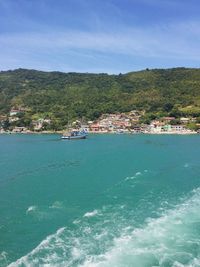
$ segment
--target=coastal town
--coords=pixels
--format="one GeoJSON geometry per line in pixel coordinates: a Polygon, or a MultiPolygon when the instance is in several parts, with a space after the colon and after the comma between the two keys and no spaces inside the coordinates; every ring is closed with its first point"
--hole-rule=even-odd
{"type": "Polygon", "coordinates": [[[94,121],[90,121],[76,120],[67,125],[63,131],[52,131],[50,128],[51,122],[51,118],[39,118],[32,120],[29,127],[20,124],[20,114],[26,113],[26,109],[20,108],[12,108],[10,111],[9,116],[0,116],[0,133],[50,133],[57,132],[61,133],[65,130],[70,128],[79,129],[83,129],[89,133],[125,133],[140,134],[138,133],[147,134],[195,134],[200,133],[200,123],[197,118],[193,117],[182,117],[178,118],[172,117],[162,117],[153,119],[147,123],[142,122],[141,118],[145,115],[145,111],[132,110],[132,111],[124,113],[106,114],[101,115],[98,119],[94,121]]]}

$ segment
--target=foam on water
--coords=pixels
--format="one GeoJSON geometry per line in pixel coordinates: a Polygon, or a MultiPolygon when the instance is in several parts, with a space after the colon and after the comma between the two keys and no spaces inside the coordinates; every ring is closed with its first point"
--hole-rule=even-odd
{"type": "Polygon", "coordinates": [[[196,233],[200,228],[200,189],[197,189],[192,197],[174,209],[166,212],[160,218],[154,219],[148,219],[146,226],[142,228],[134,229],[131,234],[126,234],[115,239],[114,246],[103,255],[89,257],[81,266],[88,267],[101,267],[116,266],[120,267],[129,266],[135,266],[140,267],[149,266],[172,266],[177,267],[186,266],[191,267],[200,266],[200,236],[196,233]]]}
{"type": "Polygon", "coordinates": [[[92,217],[98,214],[98,210],[93,210],[95,211],[85,213],[83,217],[92,217]]]}
{"type": "Polygon", "coordinates": [[[3,251],[0,253],[0,266],[4,266],[8,265],[8,256],[7,252],[3,251]]]}
{"type": "Polygon", "coordinates": [[[111,267],[109,266],[122,267],[130,266],[145,267],[159,266],[166,267],[195,267],[200,266],[200,187],[192,192],[191,196],[172,209],[163,211],[158,218],[148,218],[144,224],[139,227],[135,227],[133,220],[125,218],[123,214],[127,209],[123,206],[116,206],[115,208],[105,207],[100,211],[95,210],[92,212],[84,213],[93,216],[95,220],[92,224],[88,222],[87,216],[83,216],[76,225],[74,224],[75,229],[61,228],[53,235],[49,236],[37,247],[31,252],[14,263],[10,264],[10,267],[19,266],[63,266],[68,267],[72,266],[93,267],[111,267]],[[101,216],[94,216],[101,212],[101,216]]]}
{"type": "MultiPolygon", "coordinates": [[[[104,252],[111,246],[113,239],[116,235],[119,230],[119,223],[113,226],[113,222],[110,219],[112,215],[113,220],[119,219],[120,222],[119,214],[117,214],[115,210],[111,210],[111,206],[105,207],[105,206],[100,210],[93,210],[95,211],[84,213],[88,216],[82,216],[82,218],[75,220],[73,224],[75,228],[74,230],[71,230],[66,227],[58,230],[55,234],[49,236],[44,240],[31,252],[14,263],[10,264],[10,266],[77,266],[85,261],[88,255],[98,255],[99,252],[104,252]],[[92,224],[90,223],[92,220],[92,224]]],[[[120,206],[115,209],[120,210],[124,209],[124,206],[120,206]]],[[[118,237],[120,234],[118,232],[118,237]]]]}
{"type": "Polygon", "coordinates": [[[51,206],[48,207],[51,209],[63,209],[64,208],[63,203],[59,201],[55,201],[51,206]]]}
{"type": "Polygon", "coordinates": [[[37,206],[34,205],[27,208],[29,209],[26,210],[26,214],[27,216],[31,216],[40,221],[42,220],[46,220],[50,218],[51,216],[51,214],[48,209],[43,209],[37,206]]]}
{"type": "MultiPolygon", "coordinates": [[[[137,177],[142,175],[143,173],[139,171],[137,172],[132,176],[129,176],[125,178],[125,181],[129,180],[133,180],[137,178],[137,177]]],[[[144,173],[148,172],[146,171],[148,170],[144,170],[144,173]]]]}
{"type": "Polygon", "coordinates": [[[55,215],[56,214],[62,213],[64,211],[65,207],[63,203],[59,201],[56,201],[51,204],[52,205],[46,206],[41,206],[33,205],[28,207],[26,211],[26,215],[29,216],[33,217],[37,220],[41,221],[42,220],[47,220],[53,218],[55,215]]]}
{"type": "Polygon", "coordinates": [[[36,211],[37,207],[38,206],[32,206],[28,207],[28,209],[26,210],[26,214],[30,213],[34,211],[36,211]]]}

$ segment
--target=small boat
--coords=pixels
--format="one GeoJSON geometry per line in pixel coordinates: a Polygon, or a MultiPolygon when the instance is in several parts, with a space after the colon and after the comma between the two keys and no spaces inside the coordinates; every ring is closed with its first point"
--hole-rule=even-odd
{"type": "Polygon", "coordinates": [[[87,135],[88,134],[84,131],[72,130],[74,131],[72,131],[68,134],[63,134],[63,137],[62,135],[61,139],[68,140],[72,140],[85,139],[87,135]]]}
{"type": "Polygon", "coordinates": [[[124,130],[122,129],[117,129],[116,132],[118,134],[123,134],[124,132],[124,130]]]}

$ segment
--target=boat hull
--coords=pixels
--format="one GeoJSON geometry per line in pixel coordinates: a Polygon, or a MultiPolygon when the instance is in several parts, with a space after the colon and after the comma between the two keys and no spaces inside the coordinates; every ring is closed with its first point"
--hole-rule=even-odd
{"type": "Polygon", "coordinates": [[[72,140],[85,139],[86,137],[86,135],[83,135],[79,136],[62,136],[61,139],[64,140],[72,140]]]}

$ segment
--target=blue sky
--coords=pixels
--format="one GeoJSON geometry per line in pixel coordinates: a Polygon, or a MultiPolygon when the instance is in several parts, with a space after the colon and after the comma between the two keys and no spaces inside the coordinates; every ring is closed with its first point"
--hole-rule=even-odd
{"type": "Polygon", "coordinates": [[[68,72],[94,72],[121,73],[148,68],[165,68],[182,66],[187,67],[199,67],[200,59],[200,0],[195,0],[0,0],[0,70],[23,68],[45,70],[49,71],[54,70],[68,72]]]}

